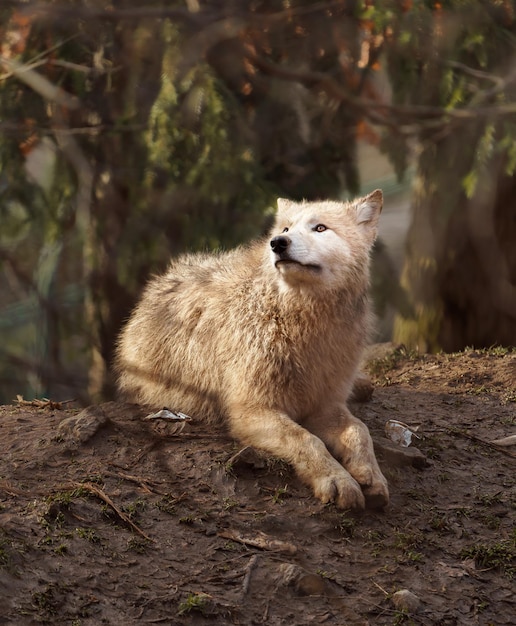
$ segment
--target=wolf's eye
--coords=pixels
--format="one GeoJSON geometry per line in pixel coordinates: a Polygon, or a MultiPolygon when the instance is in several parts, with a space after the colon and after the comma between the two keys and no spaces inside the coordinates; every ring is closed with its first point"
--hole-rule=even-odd
{"type": "Polygon", "coordinates": [[[283,233],[288,232],[289,228],[288,230],[288,227],[285,227],[282,232],[283,233]]]}
{"type": "Polygon", "coordinates": [[[322,232],[326,230],[327,230],[327,228],[326,226],[322,224],[318,224],[312,229],[317,232],[322,232]]]}

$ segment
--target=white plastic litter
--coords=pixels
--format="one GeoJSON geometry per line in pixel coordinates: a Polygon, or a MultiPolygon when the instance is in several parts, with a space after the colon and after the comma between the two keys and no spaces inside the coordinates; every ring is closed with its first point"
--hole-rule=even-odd
{"type": "Polygon", "coordinates": [[[191,421],[191,417],[181,412],[174,412],[164,407],[163,409],[155,413],[147,415],[144,419],[149,420],[166,420],[169,426],[168,430],[168,434],[179,434],[184,428],[187,422],[191,421]]]}
{"type": "Polygon", "coordinates": [[[395,443],[403,447],[409,447],[412,442],[412,437],[419,438],[412,429],[406,424],[397,420],[388,420],[385,425],[385,431],[388,438],[395,443]]]}

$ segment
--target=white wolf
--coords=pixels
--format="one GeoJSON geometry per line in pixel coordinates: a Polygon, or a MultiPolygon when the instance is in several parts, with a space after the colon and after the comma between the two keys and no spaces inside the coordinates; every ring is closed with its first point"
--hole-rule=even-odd
{"type": "Polygon", "coordinates": [[[152,279],[121,335],[117,355],[119,386],[127,399],[157,407],[165,406],[208,421],[224,419],[232,434],[242,442],[288,461],[323,502],[333,501],[341,508],[387,505],[388,485],[378,466],[369,432],[363,423],[351,415],[346,404],[368,334],[370,319],[367,295],[370,251],[375,238],[382,201],[381,190],[350,203],[328,201],[295,203],[281,198],[272,232],[268,239],[227,252],[183,256],[172,262],[166,274],[152,279]]]}

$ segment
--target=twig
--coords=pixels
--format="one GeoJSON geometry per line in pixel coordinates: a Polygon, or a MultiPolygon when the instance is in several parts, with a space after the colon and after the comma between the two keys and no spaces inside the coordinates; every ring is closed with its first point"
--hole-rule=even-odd
{"type": "Polygon", "coordinates": [[[242,585],[242,601],[248,593],[251,577],[253,571],[256,566],[258,559],[259,558],[257,554],[254,554],[247,565],[245,570],[245,574],[244,579],[242,585]]]}
{"type": "Polygon", "coordinates": [[[265,609],[262,618],[262,623],[266,623],[267,622],[269,617],[270,599],[268,599],[266,603],[265,609]]]}
{"type": "Polygon", "coordinates": [[[507,437],[490,441],[490,443],[496,446],[509,446],[516,445],[516,435],[512,435],[507,437]]]}
{"type": "Polygon", "coordinates": [[[136,532],[149,541],[154,541],[142,530],[122,511],[118,508],[107,494],[95,485],[89,482],[81,483],[73,482],[72,485],[77,488],[89,491],[95,495],[111,507],[118,517],[131,527],[136,532]]]}
{"type": "Polygon", "coordinates": [[[34,495],[27,492],[18,489],[14,487],[7,482],[5,481],[1,481],[0,484],[0,490],[1,490],[5,493],[11,496],[29,496],[34,495]]]}
{"type": "Polygon", "coordinates": [[[374,581],[372,581],[375,586],[382,591],[382,592],[387,598],[390,594],[386,590],[377,583],[374,581]]]}
{"type": "Polygon", "coordinates": [[[275,552],[280,552],[294,555],[297,551],[297,547],[290,543],[271,538],[264,533],[258,532],[252,537],[243,535],[236,531],[232,531],[223,531],[218,533],[218,536],[224,538],[228,539],[247,545],[275,552]]]}
{"type": "Polygon", "coordinates": [[[137,484],[142,489],[147,493],[151,493],[153,492],[145,482],[144,480],[134,476],[120,472],[103,471],[104,475],[129,481],[137,484]]]}
{"type": "Polygon", "coordinates": [[[75,399],[66,400],[62,401],[54,401],[47,398],[38,399],[34,399],[29,401],[24,399],[22,395],[17,395],[15,400],[18,406],[30,406],[38,408],[44,408],[62,410],[64,404],[75,402],[75,399]]]}
{"type": "Polygon", "coordinates": [[[458,435],[482,445],[490,448],[506,455],[512,458],[516,458],[516,454],[513,454],[499,445],[492,442],[486,441],[475,436],[464,432],[458,429],[447,427],[444,429],[451,434],[458,435]]]}
{"type": "Polygon", "coordinates": [[[150,485],[147,481],[143,479],[133,475],[122,472],[118,472],[106,471],[104,475],[119,478],[138,484],[145,492],[150,493],[156,493],[160,495],[166,495],[166,492],[155,487],[150,485]]]}

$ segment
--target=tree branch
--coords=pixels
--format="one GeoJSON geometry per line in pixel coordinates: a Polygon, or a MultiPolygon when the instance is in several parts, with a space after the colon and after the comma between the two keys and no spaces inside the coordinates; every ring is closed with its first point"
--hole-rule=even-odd
{"type": "Polygon", "coordinates": [[[469,107],[448,110],[442,107],[423,105],[392,105],[353,95],[331,76],[320,72],[293,69],[273,63],[257,55],[249,49],[245,53],[246,58],[264,73],[285,80],[298,82],[311,89],[318,88],[331,97],[352,108],[362,117],[368,118],[373,123],[384,126],[388,126],[402,133],[412,134],[416,131],[421,130],[421,126],[430,127],[443,127],[447,125],[453,120],[462,121],[473,120],[483,117],[497,117],[516,114],[516,102],[510,102],[494,106],[476,107],[469,107]],[[409,125],[416,123],[420,125],[416,127],[409,125]]]}
{"type": "MultiPolygon", "coordinates": [[[[9,73],[28,86],[41,96],[47,101],[54,102],[67,108],[74,110],[80,108],[80,102],[78,98],[66,92],[33,69],[34,66],[26,65],[15,60],[0,56],[0,64],[7,69],[9,73]]],[[[39,60],[38,65],[44,62],[39,60]]]]}

